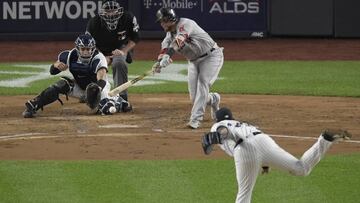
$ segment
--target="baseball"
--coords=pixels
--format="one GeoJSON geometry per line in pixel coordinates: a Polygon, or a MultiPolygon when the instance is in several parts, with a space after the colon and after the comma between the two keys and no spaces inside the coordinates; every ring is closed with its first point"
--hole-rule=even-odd
{"type": "Polygon", "coordinates": [[[111,107],[110,106],[109,111],[111,114],[116,113],[116,108],[115,107],[111,107]]]}

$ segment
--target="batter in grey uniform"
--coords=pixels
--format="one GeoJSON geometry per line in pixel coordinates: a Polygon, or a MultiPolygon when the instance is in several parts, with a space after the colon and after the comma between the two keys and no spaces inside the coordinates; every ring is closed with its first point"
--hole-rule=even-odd
{"type": "Polygon", "coordinates": [[[167,66],[172,62],[171,57],[175,52],[177,52],[184,56],[188,61],[188,88],[193,105],[190,118],[187,126],[194,129],[198,128],[204,116],[205,110],[207,105],[211,106],[211,115],[214,120],[215,116],[215,111],[219,109],[220,99],[220,95],[217,93],[209,93],[210,88],[217,78],[223,63],[223,48],[218,47],[216,43],[197,23],[190,19],[186,18],[178,18],[172,8],[162,8],[157,11],[156,18],[166,32],[166,36],[161,44],[161,50],[155,71],[159,73],[161,69],[167,66]]]}
{"type": "Polygon", "coordinates": [[[254,126],[246,123],[234,120],[231,111],[226,108],[221,108],[216,113],[217,122],[212,127],[210,131],[203,136],[202,143],[205,154],[210,154],[213,144],[219,144],[221,148],[229,155],[234,157],[238,187],[238,191],[236,199],[236,203],[247,203],[251,202],[252,191],[258,175],[261,171],[265,173],[269,172],[269,167],[273,167],[289,172],[293,175],[302,176],[308,176],[312,170],[319,162],[334,142],[344,139],[350,139],[351,134],[346,131],[340,130],[326,130],[322,132],[315,144],[306,151],[300,159],[298,159],[277,145],[272,138],[254,126]]]}

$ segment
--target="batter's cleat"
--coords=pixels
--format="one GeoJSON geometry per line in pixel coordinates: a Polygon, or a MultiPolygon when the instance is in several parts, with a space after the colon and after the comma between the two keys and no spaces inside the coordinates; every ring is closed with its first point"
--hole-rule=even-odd
{"type": "Polygon", "coordinates": [[[216,113],[215,113],[218,109],[219,111],[220,99],[220,95],[217,93],[210,93],[211,97],[211,118],[214,120],[216,120],[216,113]]]}
{"type": "Polygon", "coordinates": [[[348,140],[353,136],[350,133],[345,130],[339,130],[327,129],[323,131],[321,135],[322,135],[324,139],[328,141],[333,142],[344,140],[348,140]]]}
{"type": "Polygon", "coordinates": [[[24,117],[25,118],[33,118],[35,116],[36,112],[36,108],[35,103],[34,105],[31,101],[27,101],[25,104],[26,109],[25,110],[22,114],[24,117]]]}
{"type": "Polygon", "coordinates": [[[200,124],[200,121],[196,120],[191,120],[187,123],[187,127],[192,128],[190,129],[195,129],[199,128],[200,124]]]}

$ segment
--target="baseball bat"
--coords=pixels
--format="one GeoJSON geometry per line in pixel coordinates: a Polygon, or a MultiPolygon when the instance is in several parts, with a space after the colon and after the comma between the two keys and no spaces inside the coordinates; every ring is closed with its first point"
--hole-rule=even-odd
{"type": "Polygon", "coordinates": [[[153,74],[153,69],[150,70],[125,83],[115,88],[110,91],[109,91],[108,95],[112,97],[127,89],[137,82],[150,75],[153,74]]]}

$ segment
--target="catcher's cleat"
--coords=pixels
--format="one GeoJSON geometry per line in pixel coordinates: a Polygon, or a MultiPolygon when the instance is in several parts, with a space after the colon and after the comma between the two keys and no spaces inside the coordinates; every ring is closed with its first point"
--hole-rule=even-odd
{"type": "Polygon", "coordinates": [[[191,120],[187,123],[187,127],[192,128],[190,129],[195,129],[199,128],[200,124],[200,121],[196,120],[191,120]]]}
{"type": "Polygon", "coordinates": [[[220,95],[217,93],[212,93],[210,94],[211,98],[211,118],[214,120],[216,120],[216,113],[215,113],[218,109],[219,111],[220,99],[220,95]]]}
{"type": "Polygon", "coordinates": [[[353,136],[350,133],[345,130],[337,130],[327,129],[323,131],[321,135],[323,136],[325,140],[332,142],[343,140],[348,140],[353,136]]]}
{"type": "Polygon", "coordinates": [[[34,102],[29,101],[28,100],[25,104],[26,109],[25,110],[22,114],[24,117],[25,118],[33,118],[35,116],[36,112],[36,105],[32,103],[34,102]]]}
{"type": "Polygon", "coordinates": [[[86,103],[86,97],[87,96],[83,95],[79,98],[79,103],[86,103]]]}

